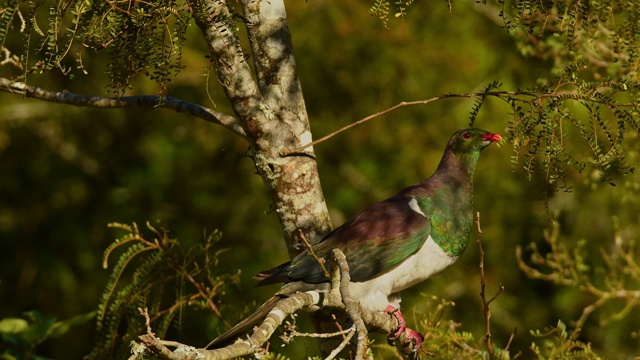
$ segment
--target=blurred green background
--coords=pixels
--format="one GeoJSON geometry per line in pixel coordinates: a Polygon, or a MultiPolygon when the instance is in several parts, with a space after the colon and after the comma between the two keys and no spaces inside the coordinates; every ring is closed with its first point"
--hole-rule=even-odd
{"type": "MultiPolygon", "coordinates": [[[[119,234],[106,226],[110,221],[164,224],[185,244],[199,242],[205,232],[220,229],[224,235],[219,245],[230,249],[221,260],[221,268],[229,272],[242,271],[240,288],[230,287],[224,309],[233,323],[247,308],[268,298],[276,288],[253,288],[252,274],[288,260],[276,217],[268,212],[269,204],[262,182],[246,154],[248,143],[221,127],[166,110],[101,110],[50,104],[0,92],[0,237],[4,250],[0,264],[0,318],[15,317],[32,309],[63,320],[95,309],[109,273],[100,266],[103,250],[119,234]]],[[[424,99],[447,93],[478,91],[496,79],[507,89],[526,88],[550,73],[552,62],[523,57],[508,34],[473,3],[456,3],[450,14],[446,2],[416,2],[407,18],[384,30],[379,20],[367,13],[370,2],[295,1],[287,4],[296,58],[315,139],[361,118],[404,101],[424,99]]],[[[613,217],[617,216],[622,236],[634,240],[638,229],[638,176],[614,177],[616,187],[600,182],[598,173],[589,171],[567,176],[574,192],[547,194],[543,173],[529,180],[511,161],[511,146],[489,147],[481,158],[475,176],[475,206],[482,214],[483,241],[489,294],[503,283],[506,291],[492,304],[493,341],[502,348],[514,327],[520,329],[511,348],[529,358],[530,330],[555,325],[558,319],[570,324],[593,299],[578,291],[528,279],[516,266],[515,247],[542,241],[543,229],[549,227],[551,214],[557,214],[566,242],[586,239],[596,266],[601,248],[607,249],[614,241],[613,217]]],[[[473,99],[449,99],[422,106],[403,108],[315,146],[324,192],[335,227],[370,204],[392,195],[399,189],[424,179],[434,171],[450,133],[468,124],[473,99]]],[[[473,241],[460,261],[440,275],[404,294],[403,308],[421,310],[420,293],[434,294],[457,303],[446,315],[479,338],[485,334],[479,294],[478,247],[473,241]]],[[[205,90],[208,62],[201,34],[192,25],[183,56],[186,69],[173,80],[167,95],[229,112],[229,106],[213,75],[208,81],[209,96],[205,90]]],[[[637,309],[623,319],[599,328],[600,311],[589,319],[582,337],[608,358],[625,360],[640,353],[638,339],[631,336],[640,324],[637,309]]],[[[28,82],[53,90],[100,95],[105,94],[105,59],[96,54],[85,60],[90,74],[71,80],[55,73],[42,76],[32,75],[28,82]]],[[[79,358],[91,349],[92,323],[43,344],[38,353],[55,358],[79,358]]],[[[212,316],[210,321],[191,322],[173,333],[171,338],[201,347],[219,331],[212,316]]],[[[500,101],[488,99],[475,125],[505,135],[510,114],[500,101]]],[[[147,80],[139,78],[130,94],[155,94],[158,90],[147,80]]],[[[629,133],[628,160],[635,165],[637,138],[629,133]]],[[[14,76],[12,68],[0,66],[0,76],[14,76]]]]}

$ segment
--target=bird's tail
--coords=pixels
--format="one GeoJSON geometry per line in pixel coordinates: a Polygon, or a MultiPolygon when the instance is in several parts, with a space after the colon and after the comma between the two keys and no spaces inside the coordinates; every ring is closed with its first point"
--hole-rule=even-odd
{"type": "Polygon", "coordinates": [[[210,342],[205,348],[208,349],[219,348],[228,345],[238,337],[252,330],[252,328],[262,321],[283,297],[282,295],[275,295],[268,300],[253,313],[245,319],[210,342]]]}

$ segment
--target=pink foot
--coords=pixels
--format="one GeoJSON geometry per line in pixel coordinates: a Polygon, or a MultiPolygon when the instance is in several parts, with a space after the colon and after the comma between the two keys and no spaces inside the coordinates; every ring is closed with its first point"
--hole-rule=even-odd
{"type": "Polygon", "coordinates": [[[403,316],[399,310],[392,305],[388,305],[385,311],[388,315],[389,314],[393,315],[396,319],[398,323],[398,327],[395,332],[389,334],[387,339],[390,345],[393,345],[394,341],[405,331],[406,327],[406,322],[403,316]]]}
{"type": "Polygon", "coordinates": [[[390,345],[394,345],[395,341],[406,331],[409,339],[413,344],[412,348],[414,352],[420,349],[425,338],[419,333],[413,330],[406,327],[406,322],[403,316],[399,310],[392,305],[388,305],[385,311],[386,313],[391,314],[395,317],[398,323],[398,327],[395,332],[391,333],[387,338],[390,345]]]}
{"type": "Polygon", "coordinates": [[[410,340],[414,345],[413,346],[414,351],[416,351],[420,349],[424,340],[424,336],[421,334],[411,329],[406,329],[407,332],[410,340]]]}

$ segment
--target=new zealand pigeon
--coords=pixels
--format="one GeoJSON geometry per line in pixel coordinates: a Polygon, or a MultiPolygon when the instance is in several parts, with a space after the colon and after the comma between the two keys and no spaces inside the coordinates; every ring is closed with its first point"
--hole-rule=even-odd
{"type": "MultiPolygon", "coordinates": [[[[404,320],[398,310],[400,301],[399,292],[423,281],[454,263],[466,248],[473,224],[472,185],[472,176],[481,151],[491,143],[501,141],[501,135],[474,128],[460,129],[450,138],[436,172],[427,180],[404,189],[394,196],[371,206],[328,234],[311,248],[316,256],[330,260],[333,248],[340,248],[345,255],[350,268],[351,281],[349,289],[351,295],[365,310],[394,313],[401,327],[389,336],[390,342],[405,331],[404,320]]],[[[264,285],[285,282],[284,286],[252,315],[211,342],[206,348],[216,348],[249,331],[264,318],[279,300],[300,291],[329,290],[328,281],[316,260],[306,250],[289,262],[256,275],[261,280],[257,285],[264,285]]],[[[410,335],[416,340],[418,349],[422,341],[422,335],[411,331],[410,335]]]]}

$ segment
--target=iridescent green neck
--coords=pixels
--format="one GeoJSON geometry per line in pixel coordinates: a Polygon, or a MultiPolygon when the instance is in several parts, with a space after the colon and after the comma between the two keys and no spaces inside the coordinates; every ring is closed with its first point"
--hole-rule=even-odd
{"type": "Polygon", "coordinates": [[[439,191],[431,195],[430,202],[434,210],[431,219],[431,235],[434,240],[444,251],[453,256],[458,256],[462,254],[467,246],[473,222],[472,179],[476,163],[479,157],[479,151],[470,153],[460,154],[447,153],[443,158],[434,177],[438,184],[439,191]]]}

